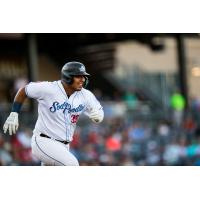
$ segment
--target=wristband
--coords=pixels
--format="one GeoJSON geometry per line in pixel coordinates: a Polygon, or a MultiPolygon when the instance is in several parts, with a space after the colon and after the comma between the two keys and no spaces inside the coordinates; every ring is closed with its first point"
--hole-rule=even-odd
{"type": "Polygon", "coordinates": [[[22,103],[16,102],[14,102],[12,106],[12,110],[10,111],[15,112],[19,113],[21,109],[22,105],[22,103]]]}

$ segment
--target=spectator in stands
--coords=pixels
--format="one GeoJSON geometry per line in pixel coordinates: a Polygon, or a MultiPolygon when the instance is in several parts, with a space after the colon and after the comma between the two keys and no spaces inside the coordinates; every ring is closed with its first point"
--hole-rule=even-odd
{"type": "Polygon", "coordinates": [[[170,98],[170,104],[173,111],[173,120],[174,124],[176,127],[180,127],[184,116],[184,110],[186,105],[185,98],[181,93],[177,90],[175,93],[174,92],[170,98]]]}
{"type": "Polygon", "coordinates": [[[133,91],[130,90],[126,92],[124,96],[124,101],[126,104],[128,108],[128,109],[132,110],[136,108],[137,108],[139,101],[138,103],[138,98],[137,97],[133,91]]]}
{"type": "MultiPolygon", "coordinates": [[[[191,117],[194,122],[196,125],[196,129],[200,129],[198,126],[200,126],[200,99],[196,97],[191,97],[190,100],[190,107],[191,117]]],[[[199,132],[198,130],[197,132],[199,132]]]]}
{"type": "Polygon", "coordinates": [[[6,142],[2,136],[2,133],[0,133],[0,165],[11,165],[13,160],[11,149],[12,148],[9,142],[6,142]]]}

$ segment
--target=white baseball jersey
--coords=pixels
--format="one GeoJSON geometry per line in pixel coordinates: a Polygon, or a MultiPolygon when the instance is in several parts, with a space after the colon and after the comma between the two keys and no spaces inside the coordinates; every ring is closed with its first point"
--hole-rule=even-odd
{"type": "Polygon", "coordinates": [[[35,127],[35,132],[43,133],[55,139],[63,140],[72,141],[75,128],[76,128],[76,124],[81,113],[88,115],[92,109],[98,109],[101,115],[103,115],[103,109],[99,102],[95,97],[92,92],[84,88],[80,91],[75,91],[68,99],[68,97],[60,80],[59,81],[49,82],[32,82],[28,84],[25,88],[26,95],[31,98],[37,99],[38,103],[38,118],[35,127]]]}

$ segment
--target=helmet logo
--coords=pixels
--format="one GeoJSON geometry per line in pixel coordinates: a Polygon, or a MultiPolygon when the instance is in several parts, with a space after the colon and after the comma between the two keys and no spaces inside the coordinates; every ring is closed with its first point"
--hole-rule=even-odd
{"type": "Polygon", "coordinates": [[[81,72],[85,72],[85,67],[82,65],[80,68],[80,70],[81,72]]]}

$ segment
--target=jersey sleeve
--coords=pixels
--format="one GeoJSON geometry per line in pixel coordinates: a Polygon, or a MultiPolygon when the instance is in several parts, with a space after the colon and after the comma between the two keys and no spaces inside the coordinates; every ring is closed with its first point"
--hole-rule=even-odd
{"type": "Polygon", "coordinates": [[[31,82],[25,86],[25,92],[28,97],[36,99],[42,99],[47,91],[48,91],[48,82],[31,82]]]}
{"type": "Polygon", "coordinates": [[[84,113],[84,114],[88,116],[89,115],[91,110],[96,109],[94,110],[99,110],[101,113],[103,110],[103,108],[100,103],[96,98],[92,92],[88,91],[86,97],[86,107],[84,113]]]}

